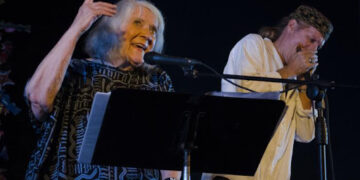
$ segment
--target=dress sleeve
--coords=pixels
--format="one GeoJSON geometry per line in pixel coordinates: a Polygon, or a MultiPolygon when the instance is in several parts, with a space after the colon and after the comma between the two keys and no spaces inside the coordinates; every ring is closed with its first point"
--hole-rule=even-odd
{"type": "Polygon", "coordinates": [[[155,70],[157,78],[153,78],[156,79],[158,79],[159,89],[159,91],[168,92],[175,92],[175,90],[173,86],[172,81],[169,75],[163,69],[158,66],[155,66],[154,70],[155,70]]]}
{"type": "Polygon", "coordinates": [[[54,99],[53,108],[50,112],[43,116],[43,118],[39,120],[37,119],[31,109],[31,104],[27,102],[29,111],[28,112],[30,122],[36,134],[41,134],[46,128],[46,123],[43,122],[45,122],[51,120],[50,116],[57,118],[58,114],[57,112],[60,110],[66,99],[70,97],[70,94],[73,88],[74,80],[74,74],[75,76],[73,65],[74,60],[71,60],[70,64],[68,68],[64,77],[64,79],[60,88],[54,99]]]}
{"type": "Polygon", "coordinates": [[[159,79],[162,79],[162,87],[161,91],[171,92],[175,92],[175,90],[173,86],[172,81],[169,75],[164,71],[161,76],[163,76],[159,79]]]}

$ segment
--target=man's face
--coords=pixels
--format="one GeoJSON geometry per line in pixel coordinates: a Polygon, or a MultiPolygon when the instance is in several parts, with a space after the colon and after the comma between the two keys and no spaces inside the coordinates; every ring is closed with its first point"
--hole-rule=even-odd
{"type": "Polygon", "coordinates": [[[288,25],[285,31],[286,35],[285,34],[286,39],[282,40],[285,42],[282,49],[281,54],[284,57],[285,63],[289,63],[288,61],[293,59],[294,55],[298,53],[300,51],[306,51],[314,54],[310,56],[316,56],[317,50],[322,47],[325,41],[321,33],[315,28],[306,24],[300,24],[295,20],[290,20],[288,25]]]}
{"type": "Polygon", "coordinates": [[[140,6],[136,6],[133,12],[130,16],[122,29],[121,35],[122,41],[121,47],[120,51],[121,59],[123,59],[135,67],[140,66],[144,62],[143,58],[145,53],[152,50],[156,41],[156,35],[158,24],[157,19],[153,12],[147,8],[140,6]]]}
{"type": "Polygon", "coordinates": [[[300,46],[301,49],[306,50],[313,51],[317,51],[324,43],[324,39],[321,33],[315,28],[311,26],[303,28],[302,28],[295,31],[294,34],[294,39],[297,46],[300,46]]]}

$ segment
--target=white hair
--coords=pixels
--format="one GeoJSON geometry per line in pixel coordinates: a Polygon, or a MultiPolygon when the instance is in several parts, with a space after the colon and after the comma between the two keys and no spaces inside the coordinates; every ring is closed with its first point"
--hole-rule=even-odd
{"type": "Polygon", "coordinates": [[[104,60],[108,59],[109,53],[111,50],[120,46],[122,42],[119,39],[116,32],[119,32],[118,29],[124,26],[130,16],[134,11],[136,7],[141,6],[146,8],[153,12],[157,19],[157,26],[156,39],[153,51],[160,53],[162,52],[164,43],[164,32],[165,26],[164,19],[160,10],[151,3],[145,0],[122,0],[117,3],[118,8],[116,15],[112,17],[105,16],[101,18],[91,31],[86,39],[85,46],[85,51],[89,56],[100,59],[104,60]]]}

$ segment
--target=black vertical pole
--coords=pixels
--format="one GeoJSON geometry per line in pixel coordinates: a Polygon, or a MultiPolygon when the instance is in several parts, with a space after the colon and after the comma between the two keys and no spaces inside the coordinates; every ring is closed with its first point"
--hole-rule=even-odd
{"type": "Polygon", "coordinates": [[[324,108],[322,102],[323,102],[323,98],[325,94],[324,90],[319,90],[319,94],[315,100],[315,104],[316,108],[318,111],[318,115],[316,123],[316,137],[319,148],[320,177],[321,180],[327,180],[327,166],[326,155],[328,142],[328,138],[327,125],[326,120],[324,116],[324,108]]]}

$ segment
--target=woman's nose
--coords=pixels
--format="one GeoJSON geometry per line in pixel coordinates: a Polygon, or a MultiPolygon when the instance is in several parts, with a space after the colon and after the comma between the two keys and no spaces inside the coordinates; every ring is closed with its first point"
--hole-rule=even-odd
{"type": "Polygon", "coordinates": [[[144,39],[152,41],[153,40],[155,35],[154,34],[150,29],[146,28],[142,28],[141,33],[141,37],[146,38],[144,39]]]}

